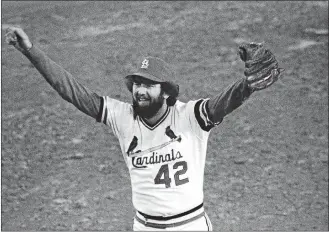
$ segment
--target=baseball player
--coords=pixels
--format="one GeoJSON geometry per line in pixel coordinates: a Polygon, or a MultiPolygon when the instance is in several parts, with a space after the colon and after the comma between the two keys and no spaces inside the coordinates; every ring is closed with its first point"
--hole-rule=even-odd
{"type": "Polygon", "coordinates": [[[210,132],[214,127],[222,122],[224,117],[237,108],[255,91],[263,89],[273,84],[278,78],[283,70],[279,68],[273,54],[262,45],[253,43],[240,46],[240,57],[246,63],[245,77],[238,80],[214,97],[203,99],[192,100],[185,103],[178,100],[179,88],[174,82],[174,74],[169,65],[159,58],[153,57],[142,57],[136,71],[125,78],[126,85],[132,96],[132,104],[123,102],[107,96],[100,96],[82,85],[69,73],[53,61],[31,42],[26,34],[21,28],[10,27],[6,35],[6,41],[24,54],[52,87],[59,93],[62,98],[71,103],[84,113],[92,117],[97,121],[110,127],[119,141],[122,154],[129,171],[131,180],[133,204],[136,210],[133,225],[134,231],[165,230],[212,231],[212,225],[204,209],[203,202],[204,195],[203,191],[204,171],[208,137],[210,132]]]}

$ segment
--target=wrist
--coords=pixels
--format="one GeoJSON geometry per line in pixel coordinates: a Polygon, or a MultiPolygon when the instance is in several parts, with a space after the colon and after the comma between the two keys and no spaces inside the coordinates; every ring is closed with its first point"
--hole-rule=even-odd
{"type": "Polygon", "coordinates": [[[31,51],[35,49],[31,49],[34,48],[34,44],[33,46],[32,42],[30,46],[27,46],[19,51],[23,52],[21,53],[23,54],[27,57],[29,58],[31,56],[31,52],[34,53],[31,51]]]}
{"type": "Polygon", "coordinates": [[[33,43],[31,42],[30,41],[29,45],[26,46],[25,51],[27,52],[31,50],[33,46],[33,43]]]}
{"type": "Polygon", "coordinates": [[[251,95],[255,90],[251,85],[251,83],[249,82],[247,77],[244,77],[243,80],[244,84],[244,88],[247,94],[247,95],[251,95]]]}
{"type": "Polygon", "coordinates": [[[26,55],[30,53],[31,49],[33,48],[33,44],[31,42],[30,45],[26,46],[24,47],[26,48],[21,48],[21,52],[26,55]]]}

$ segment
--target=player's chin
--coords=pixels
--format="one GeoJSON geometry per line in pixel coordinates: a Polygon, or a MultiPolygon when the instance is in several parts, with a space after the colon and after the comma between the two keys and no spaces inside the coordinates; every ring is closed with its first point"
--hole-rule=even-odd
{"type": "Polygon", "coordinates": [[[135,109],[134,109],[136,113],[140,116],[144,118],[151,118],[156,112],[152,109],[153,108],[149,106],[145,106],[135,105],[135,109]]]}

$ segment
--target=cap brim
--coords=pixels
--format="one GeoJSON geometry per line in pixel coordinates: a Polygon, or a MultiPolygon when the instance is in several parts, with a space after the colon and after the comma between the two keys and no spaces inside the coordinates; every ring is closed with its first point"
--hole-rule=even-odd
{"type": "Polygon", "coordinates": [[[126,79],[130,79],[134,77],[135,76],[140,76],[147,79],[157,82],[164,82],[164,81],[150,74],[146,73],[137,72],[135,73],[134,73],[130,75],[126,76],[126,79]]]}

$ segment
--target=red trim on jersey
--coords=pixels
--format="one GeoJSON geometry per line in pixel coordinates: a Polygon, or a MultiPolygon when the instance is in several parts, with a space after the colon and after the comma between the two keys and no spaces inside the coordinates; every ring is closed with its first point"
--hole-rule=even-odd
{"type": "Polygon", "coordinates": [[[153,216],[143,213],[139,211],[138,211],[141,215],[147,219],[158,220],[164,221],[174,219],[185,216],[196,211],[197,210],[203,207],[203,203],[201,203],[201,204],[193,208],[192,209],[182,213],[175,215],[166,217],[160,216],[153,216]]]}
{"type": "Polygon", "coordinates": [[[103,112],[104,108],[103,110],[104,106],[104,98],[103,97],[99,98],[101,99],[100,104],[100,108],[98,109],[100,109],[97,116],[96,121],[98,122],[102,122],[102,118],[103,112]]]}
{"type": "Polygon", "coordinates": [[[159,229],[163,229],[176,227],[181,226],[188,223],[192,222],[204,216],[205,214],[205,212],[201,212],[201,213],[189,219],[179,222],[167,224],[156,223],[147,221],[145,221],[137,216],[137,214],[135,217],[137,221],[147,227],[155,228],[159,229]]]}
{"type": "Polygon", "coordinates": [[[209,132],[214,126],[214,125],[209,119],[208,114],[208,110],[207,106],[208,100],[200,99],[201,100],[197,101],[194,107],[194,113],[200,127],[205,131],[209,132]]]}

